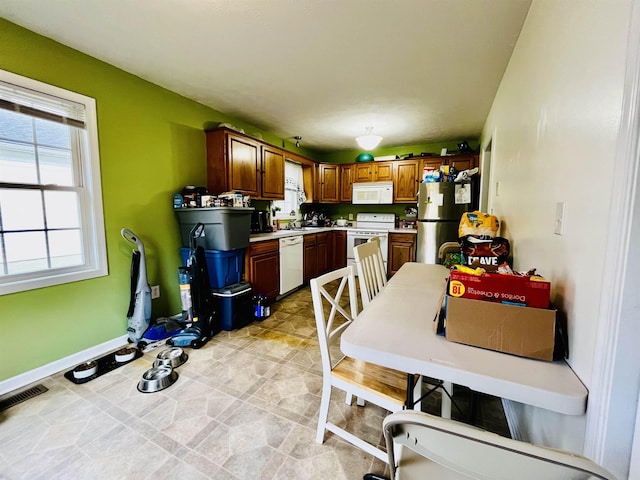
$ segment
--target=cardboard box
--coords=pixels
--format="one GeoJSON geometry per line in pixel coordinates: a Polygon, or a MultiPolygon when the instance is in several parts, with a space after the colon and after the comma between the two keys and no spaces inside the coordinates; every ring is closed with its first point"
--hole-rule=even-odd
{"type": "Polygon", "coordinates": [[[458,297],[447,296],[446,324],[445,333],[447,340],[525,357],[549,361],[553,360],[555,333],[556,310],[517,306],[458,297]]]}
{"type": "Polygon", "coordinates": [[[475,276],[452,269],[450,276],[449,291],[450,296],[495,302],[521,304],[529,307],[548,308],[550,299],[550,281],[532,281],[529,277],[488,273],[481,276],[475,276]]]}

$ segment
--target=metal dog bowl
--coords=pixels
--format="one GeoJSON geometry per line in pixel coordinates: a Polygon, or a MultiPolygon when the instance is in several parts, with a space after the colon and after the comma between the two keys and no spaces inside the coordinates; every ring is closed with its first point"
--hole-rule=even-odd
{"type": "Polygon", "coordinates": [[[169,366],[175,368],[183,364],[188,360],[188,356],[181,347],[171,347],[163,350],[159,352],[155,361],[154,362],[154,366],[169,366]]]}
{"type": "Polygon", "coordinates": [[[170,386],[177,381],[178,373],[169,366],[163,365],[161,366],[155,366],[145,372],[139,382],[137,387],[140,392],[145,393],[153,393],[164,389],[170,386]]]}

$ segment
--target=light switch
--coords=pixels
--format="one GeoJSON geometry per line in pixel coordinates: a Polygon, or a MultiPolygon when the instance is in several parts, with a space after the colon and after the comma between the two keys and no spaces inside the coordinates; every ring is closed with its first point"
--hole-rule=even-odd
{"type": "Polygon", "coordinates": [[[498,180],[495,185],[495,196],[498,197],[500,196],[500,183],[498,180]]]}
{"type": "Polygon", "coordinates": [[[566,206],[565,202],[557,202],[556,206],[556,210],[554,226],[554,233],[557,235],[564,235],[564,226],[566,214],[566,206]]]}

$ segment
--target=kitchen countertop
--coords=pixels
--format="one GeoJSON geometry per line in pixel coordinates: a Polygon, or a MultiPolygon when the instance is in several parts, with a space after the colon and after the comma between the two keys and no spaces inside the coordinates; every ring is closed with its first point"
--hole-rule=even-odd
{"type": "MultiPolygon", "coordinates": [[[[291,230],[285,229],[272,232],[262,233],[255,233],[250,235],[250,242],[257,242],[287,237],[334,231],[344,231],[353,230],[355,227],[305,227],[302,229],[297,229],[291,230]]],[[[418,234],[416,229],[399,228],[389,229],[389,233],[399,233],[418,234]]]]}

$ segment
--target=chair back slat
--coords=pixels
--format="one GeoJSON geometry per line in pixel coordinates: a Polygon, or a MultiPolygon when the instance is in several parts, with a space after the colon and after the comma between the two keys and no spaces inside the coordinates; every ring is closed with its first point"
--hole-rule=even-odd
{"type": "Polygon", "coordinates": [[[354,247],[354,251],[355,265],[357,269],[363,308],[367,306],[379,292],[383,289],[387,282],[386,272],[384,267],[384,263],[378,242],[367,242],[354,247]]]}
{"type": "Polygon", "coordinates": [[[312,279],[310,284],[323,367],[323,372],[330,372],[339,359],[332,358],[330,347],[338,342],[342,333],[357,315],[357,297],[353,267],[348,266],[312,279]],[[343,306],[348,300],[348,310],[343,306]]]}

